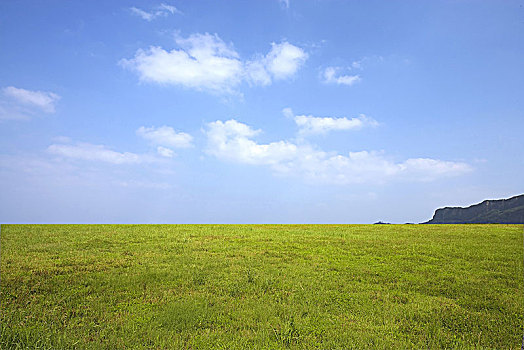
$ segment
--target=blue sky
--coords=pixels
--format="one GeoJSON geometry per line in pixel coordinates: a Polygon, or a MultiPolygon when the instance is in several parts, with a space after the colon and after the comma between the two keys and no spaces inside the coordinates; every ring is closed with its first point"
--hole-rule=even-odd
{"type": "Polygon", "coordinates": [[[163,223],[324,223],[421,222],[429,219],[438,206],[473,204],[487,198],[501,198],[524,193],[524,1],[278,1],[45,1],[1,1],[0,6],[0,67],[0,222],[163,223]]]}

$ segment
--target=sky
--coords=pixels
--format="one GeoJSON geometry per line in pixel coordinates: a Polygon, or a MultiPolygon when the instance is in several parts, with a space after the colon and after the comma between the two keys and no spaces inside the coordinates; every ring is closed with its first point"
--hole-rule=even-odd
{"type": "Polygon", "coordinates": [[[466,206],[488,199],[504,198],[524,193],[524,0],[512,1],[394,1],[278,0],[236,1],[104,1],[0,1],[0,223],[327,223],[422,222],[430,219],[435,209],[444,206],[466,206]]]}

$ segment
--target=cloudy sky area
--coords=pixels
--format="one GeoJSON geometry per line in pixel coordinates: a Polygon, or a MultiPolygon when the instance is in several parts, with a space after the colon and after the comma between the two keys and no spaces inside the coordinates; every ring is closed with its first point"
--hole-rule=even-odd
{"type": "Polygon", "coordinates": [[[524,193],[524,10],[522,1],[280,1],[64,1],[45,1],[1,1],[0,6],[0,125],[0,222],[163,223],[325,223],[420,222],[430,219],[436,207],[472,204],[488,198],[501,198],[524,193]]]}

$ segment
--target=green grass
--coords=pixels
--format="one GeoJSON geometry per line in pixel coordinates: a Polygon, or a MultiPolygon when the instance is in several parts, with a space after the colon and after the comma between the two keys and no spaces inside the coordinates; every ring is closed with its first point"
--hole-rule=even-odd
{"type": "Polygon", "coordinates": [[[217,349],[254,348],[262,349],[439,348],[520,349],[524,326],[523,225],[1,225],[0,349],[55,349],[68,348],[105,349],[142,348],[147,349],[210,348],[217,349]]]}

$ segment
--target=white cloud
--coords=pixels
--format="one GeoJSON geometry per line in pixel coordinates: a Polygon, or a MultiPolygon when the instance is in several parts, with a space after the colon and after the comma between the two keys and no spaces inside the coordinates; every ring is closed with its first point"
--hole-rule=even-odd
{"type": "Polygon", "coordinates": [[[151,12],[147,12],[143,10],[139,9],[135,7],[131,7],[130,9],[134,14],[139,16],[143,19],[149,21],[151,21],[155,18],[155,14],[151,12]]]}
{"type": "Polygon", "coordinates": [[[171,5],[165,4],[163,3],[148,12],[135,7],[131,7],[130,9],[132,13],[138,16],[147,21],[151,21],[159,17],[166,17],[171,14],[182,13],[177,8],[171,5]]]}
{"type": "Polygon", "coordinates": [[[269,85],[272,81],[272,79],[279,80],[290,78],[294,76],[298,70],[308,58],[308,54],[302,49],[287,42],[283,42],[279,44],[273,43],[270,51],[267,55],[248,62],[246,64],[246,69],[247,79],[252,83],[260,85],[269,85]]]}
{"type": "Polygon", "coordinates": [[[255,130],[247,125],[234,120],[227,121],[216,121],[208,124],[206,134],[208,140],[207,153],[219,159],[240,163],[269,166],[276,174],[300,176],[313,183],[327,183],[344,184],[370,182],[380,183],[391,179],[400,178],[423,181],[433,180],[442,177],[461,175],[472,169],[468,164],[421,158],[409,159],[403,162],[397,163],[387,158],[380,152],[371,152],[365,151],[353,152],[343,155],[321,151],[308,144],[297,144],[284,140],[261,145],[252,139],[261,131],[255,130]]]}
{"type": "Polygon", "coordinates": [[[290,44],[287,41],[280,44],[272,43],[272,48],[268,55],[265,58],[267,69],[277,79],[284,79],[294,75],[296,72],[309,56],[300,48],[290,44]]]}
{"type": "Polygon", "coordinates": [[[217,121],[208,124],[208,129],[206,133],[208,140],[208,144],[207,153],[222,159],[243,163],[254,164],[276,165],[280,162],[292,160],[297,150],[297,146],[291,143],[285,141],[281,141],[262,145],[256,143],[250,139],[260,132],[251,128],[247,125],[233,119],[225,122],[217,121]]]}
{"type": "Polygon", "coordinates": [[[61,157],[80,160],[95,161],[104,162],[114,164],[136,164],[154,161],[153,157],[147,155],[143,155],[127,152],[119,152],[109,149],[103,145],[95,145],[87,143],[78,143],[74,145],[66,144],[53,144],[48,147],[47,151],[50,153],[61,157]]]}
{"type": "Polygon", "coordinates": [[[265,58],[260,58],[255,60],[247,62],[245,65],[245,72],[247,80],[251,83],[255,85],[259,85],[266,86],[271,84],[272,80],[271,76],[266,67],[265,58]]]}
{"type": "Polygon", "coordinates": [[[282,110],[282,112],[285,117],[290,119],[294,118],[294,114],[291,108],[287,107],[282,110]]]}
{"type": "Polygon", "coordinates": [[[56,94],[51,92],[35,91],[25,90],[27,89],[16,88],[11,86],[3,89],[3,94],[8,97],[9,97],[22,104],[36,107],[40,109],[46,113],[55,113],[55,104],[61,98],[56,94]]]}
{"type": "Polygon", "coordinates": [[[165,84],[180,85],[199,90],[205,89],[217,92],[230,92],[234,86],[238,85],[241,80],[243,72],[242,62],[238,58],[237,53],[226,45],[217,35],[203,34],[195,34],[186,39],[177,38],[176,42],[183,49],[167,51],[159,47],[152,47],[147,51],[139,50],[133,59],[120,61],[124,66],[132,69],[139,73],[140,80],[165,84]]]}
{"type": "Polygon", "coordinates": [[[33,91],[10,86],[3,88],[1,91],[0,104],[0,119],[29,119],[31,116],[42,113],[50,114],[55,112],[56,103],[60,100],[60,96],[52,92],[40,91],[33,91]]]}
{"type": "Polygon", "coordinates": [[[162,147],[163,146],[158,146],[157,149],[157,153],[162,156],[165,157],[170,158],[174,157],[175,154],[174,151],[168,148],[162,147]]]}
{"type": "MultiPolygon", "coordinates": [[[[161,158],[152,154],[140,154],[129,152],[119,152],[111,149],[104,145],[98,145],[87,143],[77,143],[73,144],[71,139],[62,136],[53,139],[57,143],[50,145],[47,149],[48,153],[64,158],[70,159],[101,162],[113,164],[137,164],[157,162],[161,162],[161,158]]],[[[141,127],[136,130],[137,135],[151,142],[151,144],[156,146],[156,153],[162,157],[167,158],[171,158],[175,156],[175,152],[170,148],[185,148],[192,147],[192,136],[186,133],[180,132],[177,133],[173,128],[167,126],[157,127],[141,127]]]]}
{"type": "Polygon", "coordinates": [[[472,170],[468,164],[431,159],[409,159],[403,162],[395,162],[387,158],[382,152],[368,151],[360,151],[358,152],[350,152],[346,155],[329,155],[321,153],[311,161],[300,160],[294,165],[298,168],[288,167],[288,172],[296,172],[304,174],[309,181],[316,182],[341,184],[374,182],[381,183],[396,179],[400,179],[416,181],[431,181],[442,177],[459,176],[472,170]]]}
{"type": "Polygon", "coordinates": [[[152,144],[157,145],[170,147],[177,148],[188,148],[193,146],[192,143],[193,137],[187,133],[181,132],[176,132],[172,127],[164,126],[156,128],[154,127],[146,127],[142,126],[136,130],[137,135],[151,142],[152,144]]]}
{"type": "Polygon", "coordinates": [[[428,158],[414,158],[407,160],[401,164],[401,171],[409,174],[409,176],[429,181],[449,173],[460,173],[471,170],[470,166],[464,163],[460,163],[454,162],[437,160],[428,158]]]}
{"type": "Polygon", "coordinates": [[[362,63],[364,59],[357,61],[353,61],[351,65],[353,67],[351,68],[359,69],[363,69],[362,63]]]}
{"type": "MultiPolygon", "coordinates": [[[[325,83],[331,84],[346,85],[350,86],[360,81],[360,77],[357,75],[342,75],[338,74],[340,68],[336,67],[327,67],[324,71],[322,75],[323,81],[325,83]]],[[[354,62],[355,65],[358,62],[354,62]]]]}
{"type": "Polygon", "coordinates": [[[158,7],[160,10],[164,10],[172,14],[179,13],[179,14],[183,13],[174,6],[163,3],[158,6],[158,7]]]}
{"type": "Polygon", "coordinates": [[[285,108],[282,113],[289,118],[293,117],[295,122],[299,128],[299,134],[304,135],[325,134],[331,131],[360,129],[364,127],[375,127],[380,124],[375,120],[362,114],[358,117],[349,119],[345,117],[338,118],[326,117],[318,117],[302,115],[294,116],[292,110],[289,108],[285,108]]]}
{"type": "Polygon", "coordinates": [[[137,72],[141,80],[163,84],[179,85],[198,90],[206,90],[218,93],[233,93],[238,85],[244,80],[256,85],[269,85],[273,79],[281,80],[292,77],[309,56],[302,49],[286,42],[278,44],[273,43],[271,51],[265,56],[258,55],[256,59],[248,61],[242,61],[232,45],[226,44],[219,36],[207,34],[193,34],[187,38],[176,37],[175,41],[179,48],[167,51],[160,47],[151,47],[147,50],[138,50],[134,58],[120,60],[121,65],[137,72]]]}

